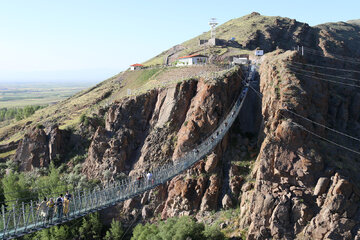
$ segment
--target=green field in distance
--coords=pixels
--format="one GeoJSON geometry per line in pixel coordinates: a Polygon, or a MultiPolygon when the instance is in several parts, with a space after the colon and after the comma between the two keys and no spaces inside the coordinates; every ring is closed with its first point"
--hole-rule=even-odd
{"type": "Polygon", "coordinates": [[[94,82],[80,82],[76,83],[68,82],[58,82],[48,83],[44,82],[20,83],[0,83],[0,108],[8,107],[21,107],[29,105],[44,105],[53,104],[69,97],[84,89],[85,89],[95,84],[94,82]]]}

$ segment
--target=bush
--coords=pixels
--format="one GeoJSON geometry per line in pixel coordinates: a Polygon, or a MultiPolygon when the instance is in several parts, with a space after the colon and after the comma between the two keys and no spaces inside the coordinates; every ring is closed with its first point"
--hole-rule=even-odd
{"type": "Polygon", "coordinates": [[[30,200],[30,199],[35,197],[30,190],[31,184],[26,178],[24,173],[18,173],[10,171],[2,180],[2,186],[4,193],[4,197],[7,203],[8,202],[12,202],[18,199],[26,199],[30,200]]]}
{"type": "Polygon", "coordinates": [[[107,231],[104,239],[107,240],[120,240],[123,234],[124,233],[120,222],[113,219],[111,224],[111,228],[107,231]]]}
{"type": "Polygon", "coordinates": [[[79,229],[80,239],[101,239],[101,235],[102,225],[99,218],[99,213],[97,212],[93,214],[91,214],[87,217],[89,218],[84,218],[83,221],[82,225],[79,229]]]}
{"type": "Polygon", "coordinates": [[[153,224],[148,224],[148,223],[144,225],[140,224],[139,224],[134,228],[133,233],[131,240],[141,240],[162,239],[158,237],[159,230],[157,226],[153,224]]]}
{"type": "Polygon", "coordinates": [[[47,106],[42,106],[36,105],[34,106],[26,106],[22,108],[0,108],[0,122],[8,120],[15,119],[18,121],[31,116],[32,115],[38,110],[43,108],[47,106]]]}
{"type": "Polygon", "coordinates": [[[220,230],[214,227],[208,228],[205,229],[204,224],[196,222],[193,218],[186,216],[178,218],[170,218],[165,222],[161,222],[157,224],[150,224],[142,225],[140,224],[135,227],[133,233],[131,240],[141,240],[156,239],[168,240],[166,239],[181,240],[186,239],[189,237],[193,240],[203,240],[208,239],[217,240],[221,240],[225,239],[224,234],[220,232],[220,230]]]}
{"type": "Polygon", "coordinates": [[[206,239],[219,240],[223,240],[225,239],[225,235],[221,232],[219,228],[215,227],[206,227],[203,233],[206,239]]]}
{"type": "Polygon", "coordinates": [[[83,126],[88,126],[89,124],[89,118],[84,114],[83,113],[80,117],[80,123],[83,123],[85,125],[83,126]]]}

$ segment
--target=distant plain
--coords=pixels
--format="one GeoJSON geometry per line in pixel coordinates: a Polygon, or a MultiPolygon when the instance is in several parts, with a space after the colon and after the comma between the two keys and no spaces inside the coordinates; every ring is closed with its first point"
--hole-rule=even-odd
{"type": "Polygon", "coordinates": [[[70,81],[62,82],[42,82],[0,82],[0,108],[21,107],[31,105],[46,105],[53,104],[69,97],[95,84],[95,82],[68,82],[70,81]]]}

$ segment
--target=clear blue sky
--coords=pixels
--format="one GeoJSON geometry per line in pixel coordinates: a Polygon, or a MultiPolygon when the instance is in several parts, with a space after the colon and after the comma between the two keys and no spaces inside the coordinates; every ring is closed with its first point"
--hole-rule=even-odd
{"type": "Polygon", "coordinates": [[[208,30],[208,21],[210,17],[216,17],[220,23],[257,11],[264,15],[289,17],[313,25],[333,21],[346,21],[352,19],[359,19],[360,0],[331,1],[319,0],[293,2],[288,0],[268,1],[264,0],[256,1],[231,0],[221,1],[184,0],[180,1],[158,0],[135,0],[131,1],[115,0],[63,0],[59,1],[39,0],[0,0],[0,81],[13,80],[29,81],[40,80],[82,81],[89,80],[101,81],[125,69],[131,64],[144,61],[177,44],[208,30]]]}

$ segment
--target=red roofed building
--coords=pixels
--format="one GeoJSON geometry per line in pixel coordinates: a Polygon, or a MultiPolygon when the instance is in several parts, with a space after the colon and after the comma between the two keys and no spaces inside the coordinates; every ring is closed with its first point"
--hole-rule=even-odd
{"type": "Polygon", "coordinates": [[[143,68],[144,65],[140,64],[132,64],[134,65],[130,65],[130,69],[133,70],[137,70],[143,68]]]}
{"type": "Polygon", "coordinates": [[[181,57],[178,58],[177,66],[192,65],[206,64],[208,60],[208,57],[204,55],[198,54],[192,54],[194,55],[190,55],[181,57]]]}

